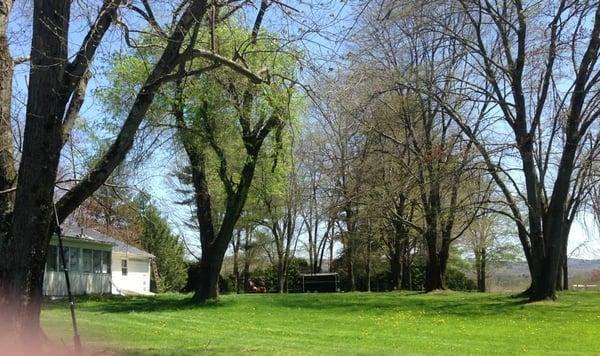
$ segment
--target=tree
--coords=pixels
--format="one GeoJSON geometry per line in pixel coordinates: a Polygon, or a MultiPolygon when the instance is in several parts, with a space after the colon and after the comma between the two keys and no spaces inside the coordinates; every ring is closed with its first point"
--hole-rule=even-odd
{"type": "Polygon", "coordinates": [[[474,258],[474,267],[476,274],[477,288],[479,292],[486,292],[488,289],[487,283],[488,275],[488,269],[491,265],[499,263],[514,261],[518,255],[517,246],[510,241],[507,241],[510,236],[510,232],[506,231],[504,222],[501,216],[489,214],[476,219],[469,227],[466,232],[462,242],[471,251],[474,258]]]}
{"type": "MultiPolygon", "coordinates": [[[[232,238],[232,234],[244,208],[261,154],[261,150],[268,135],[273,131],[277,140],[285,124],[294,115],[296,95],[284,80],[272,76],[270,83],[257,87],[263,80],[242,82],[239,76],[217,76],[205,75],[202,81],[185,83],[182,79],[176,83],[176,102],[172,107],[180,141],[190,162],[191,180],[195,193],[195,205],[202,250],[199,271],[199,283],[193,299],[200,301],[217,298],[218,294],[218,279],[225,254],[232,238]],[[215,202],[212,196],[216,187],[223,197],[224,205],[221,216],[215,217],[213,209],[215,202]],[[218,182],[211,183],[211,158],[214,159],[218,182]]],[[[286,78],[294,78],[295,70],[293,61],[281,55],[271,65],[268,71],[286,78]]],[[[265,58],[260,56],[261,50],[243,57],[246,64],[256,67],[265,63],[265,58]]],[[[256,47],[263,44],[262,53],[277,53],[278,39],[272,43],[257,43],[256,47]]],[[[243,56],[236,48],[229,48],[224,44],[219,47],[223,50],[228,50],[243,56]]],[[[244,36],[243,31],[236,33],[244,36]]]]}
{"type": "Polygon", "coordinates": [[[600,5],[596,3],[569,1],[550,2],[544,5],[518,1],[493,3],[475,0],[460,0],[444,5],[440,3],[421,4],[432,31],[444,33],[456,46],[463,70],[441,82],[458,81],[453,95],[464,98],[469,107],[462,110],[440,98],[436,92],[431,94],[463,129],[485,160],[488,171],[503,194],[512,219],[515,223],[531,275],[531,286],[524,294],[532,300],[554,299],[561,261],[566,260],[565,250],[571,225],[583,200],[589,192],[590,166],[598,157],[597,122],[597,96],[593,94],[600,78],[596,64],[600,45],[600,5]],[[487,135],[485,131],[476,132],[472,127],[493,127],[505,134],[498,137],[487,135]],[[448,21],[446,14],[452,14],[461,25],[448,21]],[[515,160],[519,166],[519,175],[514,172],[515,160]]]}
{"type": "MultiPolygon", "coordinates": [[[[259,169],[255,187],[257,197],[264,213],[260,224],[268,230],[272,239],[272,246],[266,246],[265,250],[276,272],[277,284],[277,289],[279,293],[287,292],[289,266],[296,253],[299,236],[303,230],[303,223],[299,223],[299,213],[302,191],[299,183],[296,163],[294,159],[295,155],[287,150],[279,154],[275,152],[277,159],[270,167],[263,167],[259,169]]],[[[291,143],[286,144],[290,151],[295,149],[291,143]]]]}
{"type": "MultiPolygon", "coordinates": [[[[360,187],[351,193],[352,202],[358,206],[378,204],[385,213],[378,217],[388,219],[397,236],[386,243],[396,286],[400,282],[402,250],[406,251],[410,232],[423,238],[427,254],[425,290],[445,289],[445,273],[452,243],[457,240],[480,210],[480,203],[469,198],[478,195],[457,182],[475,179],[480,175],[481,162],[474,153],[474,149],[461,128],[436,100],[432,100],[428,91],[436,89],[439,79],[451,76],[456,69],[457,61],[443,34],[427,31],[423,24],[412,17],[411,7],[397,7],[390,2],[372,2],[361,19],[361,28],[355,36],[354,46],[348,56],[350,63],[348,74],[336,79],[335,89],[343,99],[336,113],[349,122],[350,142],[356,147],[352,170],[346,168],[345,175],[353,174],[360,187]]],[[[462,107],[461,99],[451,95],[452,82],[439,89],[439,95],[454,107],[462,107]]],[[[336,160],[345,155],[337,153],[336,160]]]]}
{"type": "MultiPolygon", "coordinates": [[[[215,55],[184,50],[194,47],[196,36],[189,36],[191,28],[197,33],[207,9],[207,2],[199,0],[183,2],[173,17],[173,22],[163,28],[155,19],[147,2],[142,9],[118,0],[105,0],[77,52],[71,57],[68,52],[68,36],[72,21],[70,17],[72,2],[64,0],[34,1],[31,51],[25,126],[16,185],[12,186],[14,179],[15,156],[10,157],[10,142],[3,136],[1,182],[12,194],[2,193],[2,234],[0,244],[0,301],[2,312],[6,316],[13,331],[34,337],[40,336],[39,318],[44,267],[49,242],[59,223],[103,184],[124,158],[133,145],[135,134],[161,85],[171,79],[170,75],[177,65],[196,56],[208,57],[225,66],[236,67],[235,63],[215,55]],[[115,21],[121,8],[131,8],[148,20],[153,33],[165,39],[165,44],[139,88],[114,141],[89,172],[54,204],[54,189],[61,150],[68,138],[84,99],[91,64],[104,36],[115,21]],[[186,40],[192,43],[186,47],[186,40]]],[[[12,2],[3,0],[0,18],[0,31],[4,31],[12,2]]],[[[2,99],[8,100],[7,89],[12,85],[10,71],[2,73],[2,99]]],[[[6,135],[8,113],[2,112],[2,135],[6,135]]],[[[1,52],[4,65],[9,61],[5,40],[1,52]]],[[[9,111],[10,103],[3,102],[2,107],[9,111]]],[[[241,8],[231,4],[232,11],[241,8]]],[[[5,31],[0,37],[6,39],[5,31]]]]}
{"type": "Polygon", "coordinates": [[[355,116],[358,111],[357,107],[346,104],[351,103],[361,103],[361,96],[365,93],[357,90],[344,90],[356,84],[352,75],[339,72],[330,77],[322,79],[317,92],[320,98],[315,107],[315,120],[324,136],[325,143],[322,150],[323,160],[323,169],[326,173],[329,181],[326,188],[331,199],[329,210],[335,223],[338,237],[343,246],[344,259],[347,278],[347,290],[352,291],[356,290],[356,281],[354,267],[356,256],[355,251],[358,246],[358,232],[359,198],[362,192],[363,182],[361,167],[366,151],[365,136],[361,134],[360,126],[355,116]]]}
{"type": "Polygon", "coordinates": [[[140,203],[140,210],[143,228],[141,236],[139,236],[139,244],[141,248],[154,255],[155,259],[151,262],[156,265],[153,273],[155,285],[158,292],[179,291],[185,286],[187,279],[187,266],[184,259],[185,255],[184,247],[177,236],[173,234],[165,218],[161,216],[156,207],[150,203],[142,201],[140,203]]]}
{"type": "Polygon", "coordinates": [[[324,158],[321,152],[325,143],[322,136],[318,131],[307,128],[302,135],[298,150],[298,179],[301,186],[302,196],[298,198],[304,202],[300,207],[300,213],[307,235],[306,247],[309,257],[309,265],[312,273],[318,273],[322,272],[325,254],[328,246],[333,247],[333,239],[335,220],[331,210],[331,200],[327,193],[327,186],[328,178],[324,168],[324,158]]]}

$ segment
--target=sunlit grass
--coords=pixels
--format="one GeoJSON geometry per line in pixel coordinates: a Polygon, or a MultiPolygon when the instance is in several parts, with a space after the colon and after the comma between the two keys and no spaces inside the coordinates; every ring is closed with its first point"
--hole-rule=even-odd
{"type": "MultiPolygon", "coordinates": [[[[210,353],[311,354],[511,354],[597,354],[600,350],[600,292],[562,293],[556,303],[526,304],[505,294],[485,294],[448,292],[429,295],[414,293],[367,293],[260,295],[224,295],[219,302],[196,306],[187,295],[167,295],[155,297],[105,298],[89,298],[78,302],[77,315],[84,344],[96,350],[110,350],[128,354],[189,354],[210,353]]],[[[68,306],[63,301],[47,304],[42,315],[44,328],[52,338],[69,343],[71,328],[68,306]]]]}

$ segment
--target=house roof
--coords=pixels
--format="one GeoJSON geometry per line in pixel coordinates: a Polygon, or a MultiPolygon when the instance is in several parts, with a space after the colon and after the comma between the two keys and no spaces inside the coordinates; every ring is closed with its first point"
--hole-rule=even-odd
{"type": "Polygon", "coordinates": [[[113,252],[116,252],[136,256],[153,258],[155,256],[147,252],[126,243],[122,241],[101,233],[95,230],[78,226],[79,225],[63,224],[61,227],[62,233],[65,237],[78,240],[84,240],[113,245],[113,252]]]}

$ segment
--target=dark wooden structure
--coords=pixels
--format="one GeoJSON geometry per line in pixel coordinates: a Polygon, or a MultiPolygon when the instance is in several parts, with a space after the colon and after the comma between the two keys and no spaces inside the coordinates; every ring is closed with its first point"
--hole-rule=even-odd
{"type": "Polygon", "coordinates": [[[339,277],[338,273],[318,273],[316,274],[301,274],[302,286],[302,292],[339,292],[339,277]]]}

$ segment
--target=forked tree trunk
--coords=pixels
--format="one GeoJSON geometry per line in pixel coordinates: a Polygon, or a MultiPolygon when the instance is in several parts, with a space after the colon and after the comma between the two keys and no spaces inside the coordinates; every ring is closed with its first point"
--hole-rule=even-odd
{"type": "MultiPolygon", "coordinates": [[[[235,226],[241,215],[253,179],[259,152],[264,141],[269,132],[282,122],[277,117],[270,118],[258,132],[255,136],[243,136],[246,145],[247,157],[241,172],[239,182],[234,190],[231,185],[227,192],[225,213],[217,234],[214,224],[211,207],[211,197],[208,185],[205,147],[195,145],[190,138],[190,132],[186,131],[186,125],[183,115],[183,106],[180,106],[175,112],[185,150],[191,163],[192,181],[195,193],[196,214],[200,231],[202,253],[200,264],[200,274],[198,284],[193,299],[200,302],[218,298],[219,293],[218,286],[218,280],[225,254],[232,238],[235,226]]],[[[221,176],[224,185],[226,177],[221,176]]],[[[179,95],[184,88],[179,87],[179,95]]]]}

